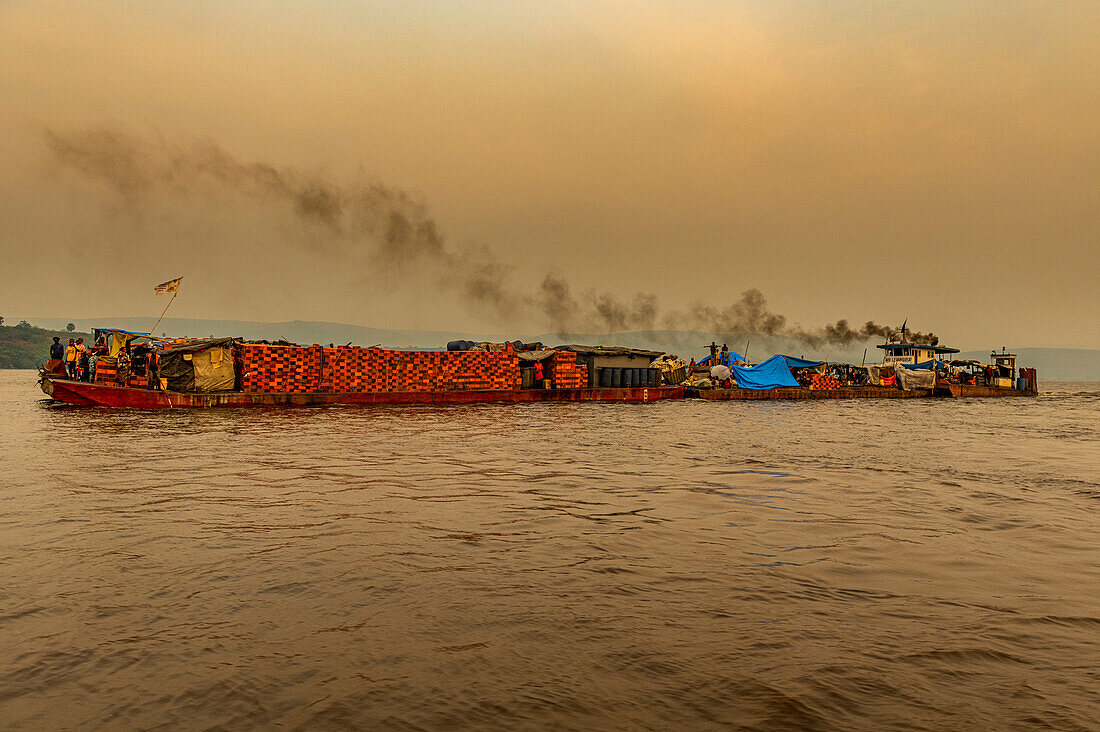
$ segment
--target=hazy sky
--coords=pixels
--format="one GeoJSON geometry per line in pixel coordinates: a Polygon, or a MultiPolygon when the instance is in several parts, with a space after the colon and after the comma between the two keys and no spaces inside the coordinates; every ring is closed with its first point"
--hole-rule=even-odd
{"type": "Polygon", "coordinates": [[[952,345],[1100,345],[1100,2],[504,2],[401,2],[3,2],[0,9],[0,310],[5,317],[155,315],[163,305],[151,286],[174,276],[186,277],[172,316],[267,320],[318,319],[394,328],[546,330],[545,277],[569,284],[568,302],[589,313],[602,292],[622,301],[630,323],[674,324],[698,303],[721,310],[749,287],[762,290],[772,309],[809,330],[842,317],[933,329],[952,345]],[[393,234],[393,212],[411,230],[393,234]]]}

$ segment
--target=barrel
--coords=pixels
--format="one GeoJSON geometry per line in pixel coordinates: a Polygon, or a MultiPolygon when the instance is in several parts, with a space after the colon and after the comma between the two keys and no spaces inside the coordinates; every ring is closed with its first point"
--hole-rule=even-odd
{"type": "Polygon", "coordinates": [[[608,368],[601,368],[599,371],[599,386],[605,388],[610,388],[612,385],[612,369],[608,368]]]}
{"type": "Polygon", "coordinates": [[[1021,376],[1017,378],[1016,383],[1016,389],[1021,390],[1027,390],[1027,379],[1021,376]]]}
{"type": "Polygon", "coordinates": [[[622,375],[623,369],[617,368],[613,368],[608,370],[610,370],[612,374],[612,382],[611,384],[612,388],[620,388],[622,385],[622,375]]]}

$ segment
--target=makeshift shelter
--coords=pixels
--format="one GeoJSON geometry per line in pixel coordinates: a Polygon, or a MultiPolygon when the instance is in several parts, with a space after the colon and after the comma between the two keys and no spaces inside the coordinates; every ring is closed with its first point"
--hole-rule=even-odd
{"type": "Polygon", "coordinates": [[[920,369],[896,366],[895,369],[898,384],[903,391],[913,391],[919,389],[934,389],[936,380],[936,374],[934,370],[922,368],[920,369]]]}
{"type": "Polygon", "coordinates": [[[162,388],[168,391],[181,392],[206,392],[234,390],[236,379],[233,352],[234,338],[221,338],[187,342],[166,346],[160,351],[158,372],[162,388]]]}
{"type": "Polygon", "coordinates": [[[630,385],[640,386],[644,383],[650,385],[651,375],[646,373],[644,380],[641,371],[648,372],[653,361],[664,353],[660,351],[598,345],[594,346],[573,344],[556,346],[555,350],[577,353],[576,364],[582,364],[587,368],[589,376],[588,386],[617,387],[613,375],[618,372],[620,380],[619,384],[626,385],[623,380],[628,372],[631,379],[630,385]]]}
{"type": "Polygon", "coordinates": [[[132,341],[139,338],[147,339],[151,341],[162,341],[166,339],[156,337],[146,333],[129,331],[118,329],[103,328],[103,329],[93,329],[93,336],[98,342],[101,337],[108,339],[109,351],[107,355],[111,358],[117,358],[122,349],[132,341]]]}
{"type": "Polygon", "coordinates": [[[731,366],[730,370],[738,386],[743,389],[768,389],[784,387],[798,387],[799,383],[793,378],[784,356],[776,355],[753,367],[745,367],[731,366]]]}
{"type": "Polygon", "coordinates": [[[871,365],[865,367],[868,377],[868,384],[876,386],[896,386],[896,378],[895,367],[891,366],[880,367],[880,366],[871,365]]]}

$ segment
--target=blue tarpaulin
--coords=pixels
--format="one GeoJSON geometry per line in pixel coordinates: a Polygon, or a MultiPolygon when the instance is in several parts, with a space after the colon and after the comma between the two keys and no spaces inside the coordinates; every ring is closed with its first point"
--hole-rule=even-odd
{"type": "Polygon", "coordinates": [[[794,379],[784,357],[777,355],[751,368],[732,366],[733,377],[737,383],[738,387],[745,389],[769,389],[783,387],[795,387],[799,386],[798,382],[794,379]]]}
{"type": "MultiPolygon", "coordinates": [[[[743,360],[742,356],[736,352],[730,351],[728,355],[727,366],[733,367],[733,364],[737,361],[743,360]]],[[[709,354],[705,357],[695,363],[699,366],[705,366],[710,365],[710,356],[709,354]]],[[[721,355],[719,352],[718,360],[721,361],[721,355]]]]}
{"type": "Polygon", "coordinates": [[[818,366],[825,362],[808,360],[787,355],[784,355],[783,358],[789,368],[810,368],[818,366]]]}
{"type": "Polygon", "coordinates": [[[910,365],[906,364],[902,364],[905,368],[910,369],[925,369],[930,370],[935,368],[936,364],[935,360],[931,360],[918,364],[910,365]]]}

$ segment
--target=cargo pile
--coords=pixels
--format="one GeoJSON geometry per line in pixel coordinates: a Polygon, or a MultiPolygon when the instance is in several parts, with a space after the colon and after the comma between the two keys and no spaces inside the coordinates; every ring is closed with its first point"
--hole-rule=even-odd
{"type": "Polygon", "coordinates": [[[99,385],[114,386],[118,386],[117,375],[117,360],[113,358],[109,358],[101,355],[96,362],[94,383],[99,385]]]}
{"type": "Polygon", "coordinates": [[[397,392],[508,389],[520,389],[520,375],[518,359],[511,348],[498,352],[464,351],[399,351],[357,347],[281,346],[248,343],[237,346],[242,390],[248,392],[397,392]]]}
{"type": "Polygon", "coordinates": [[[587,365],[577,363],[576,358],[577,354],[569,351],[556,351],[551,360],[551,377],[554,388],[564,389],[587,388],[589,379],[587,365]]]}
{"type": "Polygon", "coordinates": [[[838,379],[830,375],[818,373],[813,373],[810,377],[810,381],[809,388],[817,390],[822,389],[837,389],[841,388],[841,384],[838,379]]]}
{"type": "Polygon", "coordinates": [[[306,393],[320,390],[323,350],[321,346],[281,346],[262,344],[239,344],[237,354],[241,387],[244,392],[281,392],[306,393]]]}

